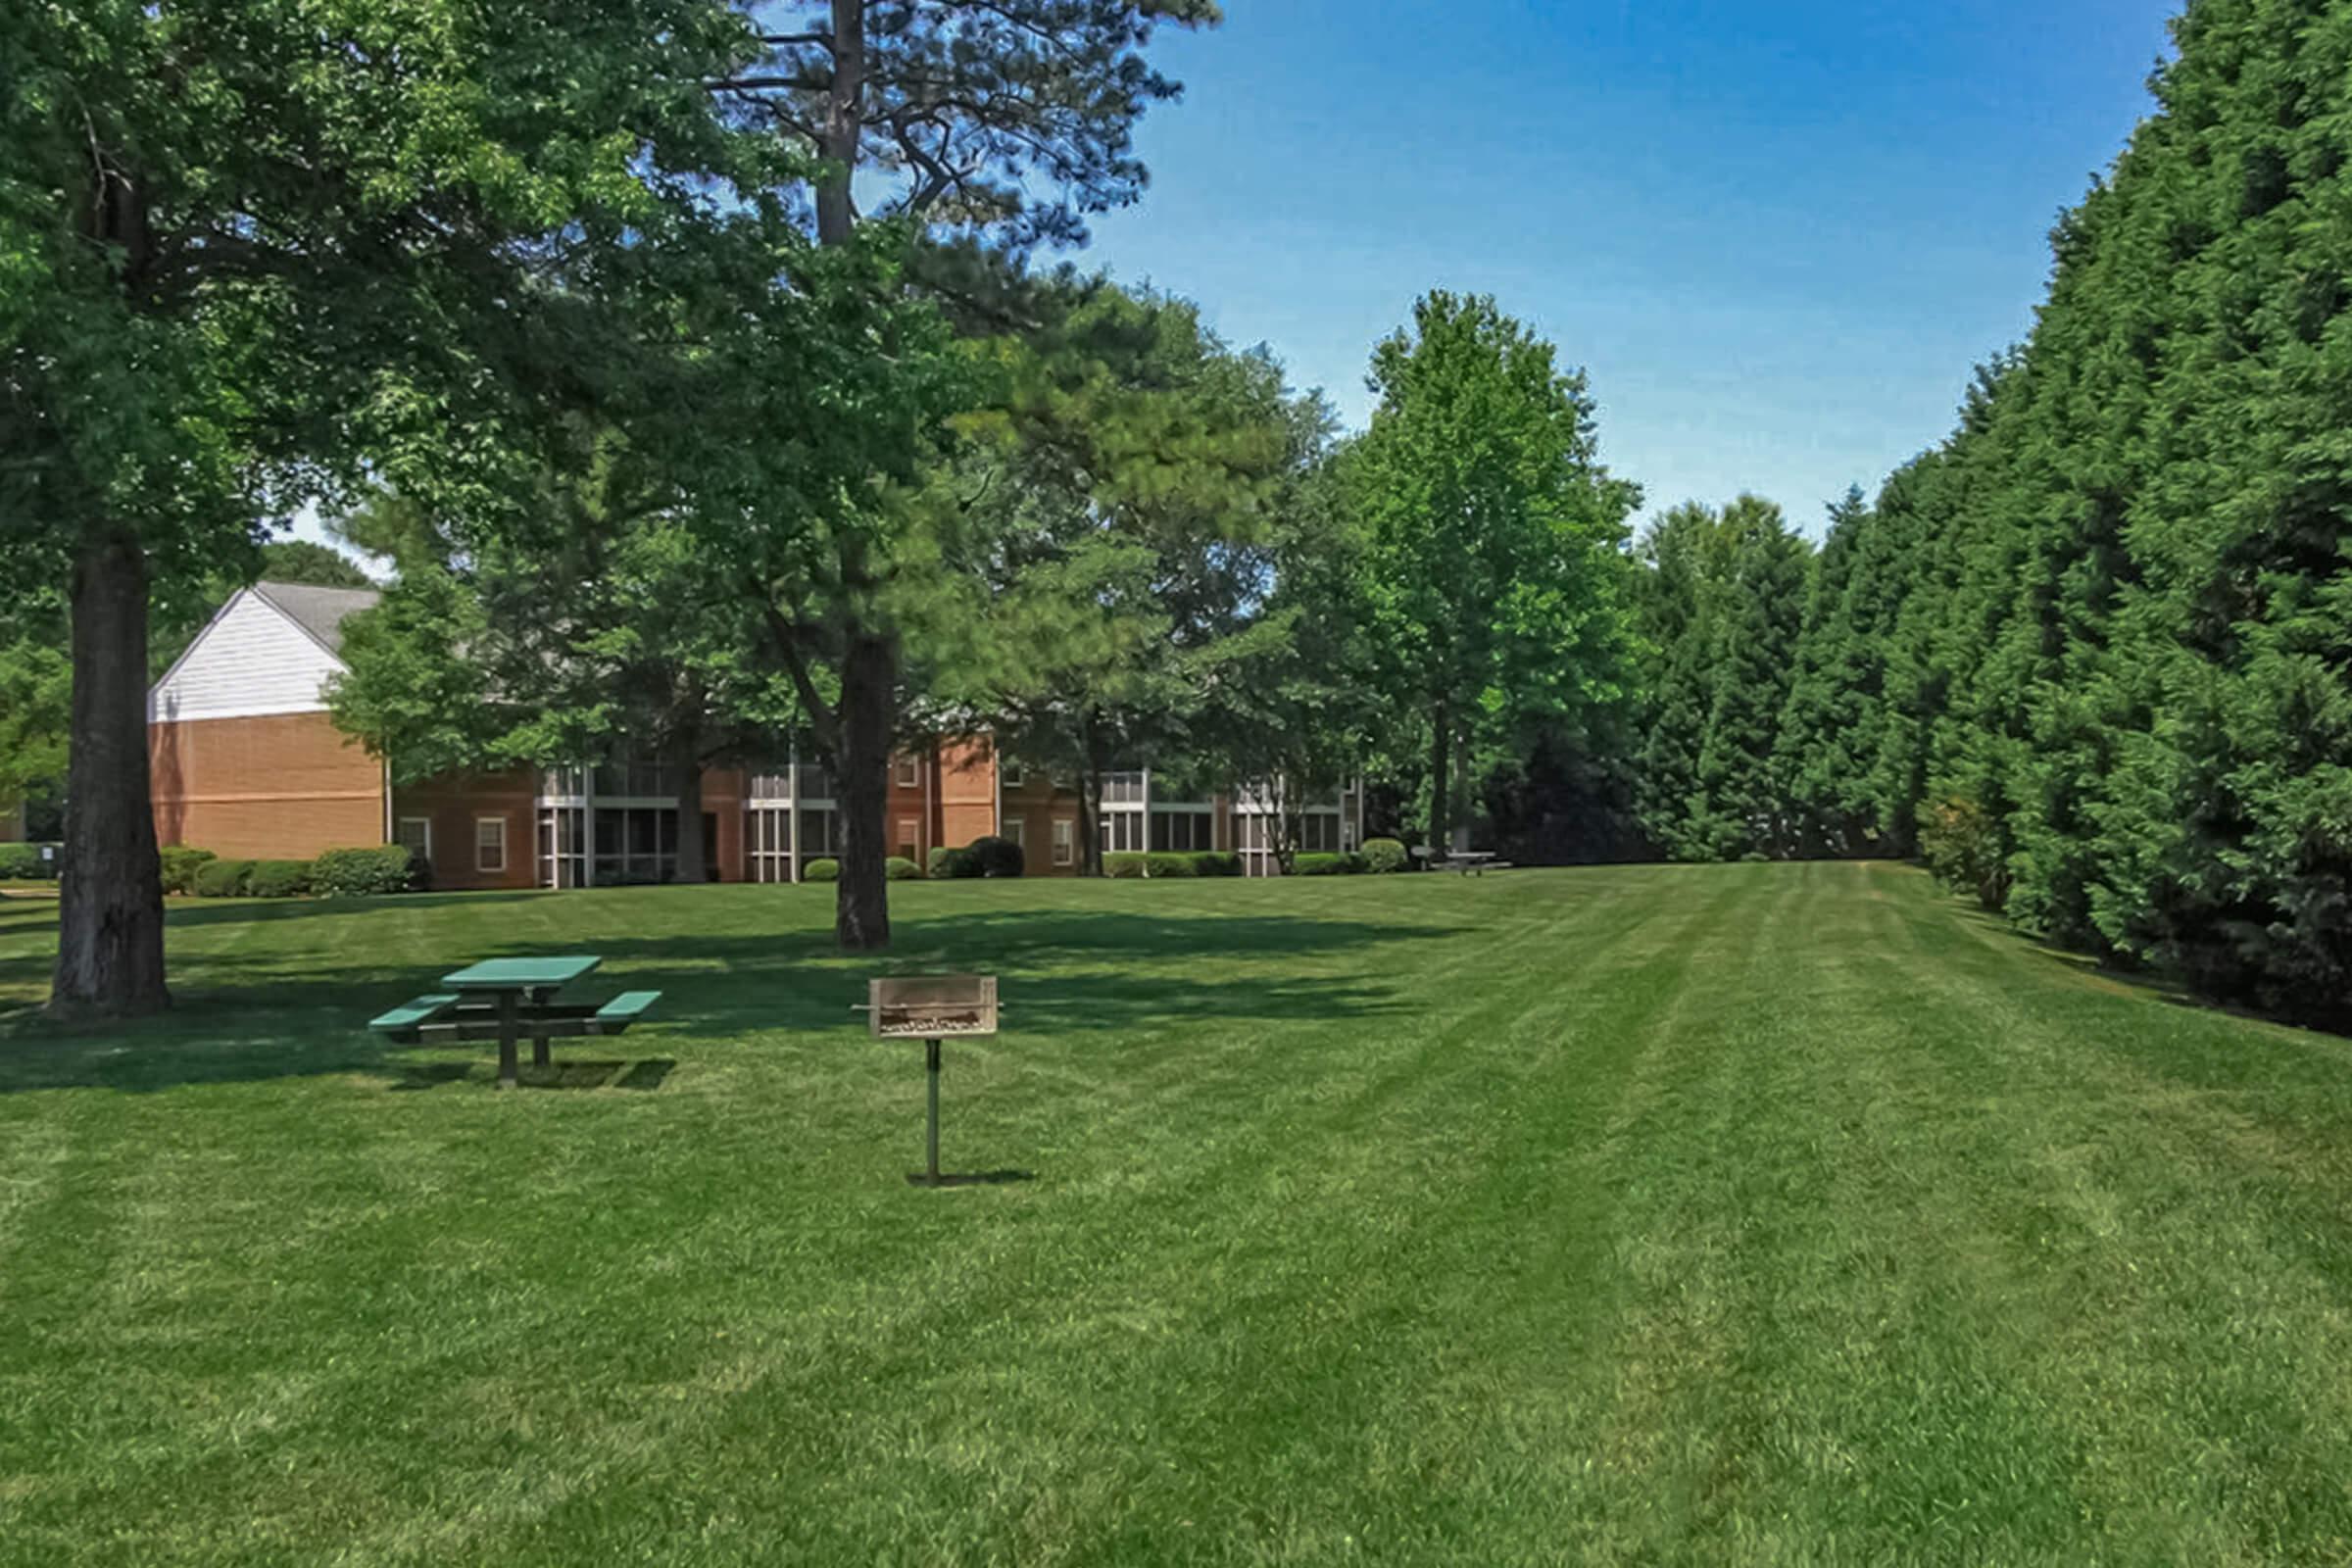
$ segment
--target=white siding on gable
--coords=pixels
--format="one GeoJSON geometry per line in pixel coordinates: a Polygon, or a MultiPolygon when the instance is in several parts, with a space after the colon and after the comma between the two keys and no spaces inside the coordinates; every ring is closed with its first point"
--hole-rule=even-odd
{"type": "Polygon", "coordinates": [[[238,594],[151,693],[149,721],[184,721],[323,710],[326,685],[346,667],[306,631],[249,589],[238,594]]]}

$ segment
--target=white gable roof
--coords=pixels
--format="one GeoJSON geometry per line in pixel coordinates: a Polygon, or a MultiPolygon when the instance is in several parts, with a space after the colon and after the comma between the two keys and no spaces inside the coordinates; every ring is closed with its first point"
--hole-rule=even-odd
{"type": "MultiPolygon", "coordinates": [[[[373,603],[372,593],[289,589],[281,585],[266,584],[237,592],[150,693],[150,722],[227,718],[323,710],[328,683],[346,667],[336,654],[341,616],[373,603]],[[329,593],[336,594],[335,614],[292,612],[283,601],[293,596],[329,593]]],[[[305,612],[330,608],[305,596],[295,608],[305,612]]]]}

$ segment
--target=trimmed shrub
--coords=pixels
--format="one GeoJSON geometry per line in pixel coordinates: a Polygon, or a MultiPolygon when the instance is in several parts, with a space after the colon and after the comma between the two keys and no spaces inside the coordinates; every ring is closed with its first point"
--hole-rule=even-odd
{"type": "Polygon", "coordinates": [[[981,860],[973,848],[952,848],[942,846],[931,849],[927,861],[927,875],[940,879],[968,879],[981,877],[986,874],[981,860]]]}
{"type": "Polygon", "coordinates": [[[0,880],[47,880],[55,875],[58,860],[43,860],[43,849],[62,851],[59,846],[28,843],[0,844],[0,880]]]}
{"type": "Polygon", "coordinates": [[[808,861],[803,873],[804,880],[811,882],[838,882],[840,873],[840,865],[837,858],[821,858],[808,861]]]}
{"type": "Polygon", "coordinates": [[[1241,877],[1244,873],[1244,865],[1240,854],[1230,852],[1198,852],[1191,857],[1195,865],[1195,874],[1201,877],[1241,877]]]}
{"type": "Polygon", "coordinates": [[[1148,856],[1138,852],[1113,852],[1102,856],[1102,868],[1105,875],[1115,879],[1142,879],[1147,875],[1148,856]]]}
{"type": "Polygon", "coordinates": [[[245,891],[252,897],[276,899],[300,897],[311,891],[312,865],[309,861],[287,860],[263,860],[254,863],[245,891]]]}
{"type": "Polygon", "coordinates": [[[1409,863],[1409,856],[1405,845],[1393,838],[1372,838],[1365,842],[1360,853],[1366,872],[1372,874],[1390,874],[1403,871],[1409,863]]]}
{"type": "Polygon", "coordinates": [[[1200,874],[1193,853],[1153,852],[1146,855],[1146,872],[1150,878],[1194,878],[1200,874]]]}
{"type": "Polygon", "coordinates": [[[1025,855],[1021,846],[1002,837],[985,836],[974,841],[969,847],[969,853],[975,857],[980,867],[980,874],[990,878],[1006,877],[1018,878],[1025,873],[1025,855]]]}
{"type": "Polygon", "coordinates": [[[921,869],[913,860],[894,856],[887,858],[885,868],[886,880],[895,881],[920,879],[922,875],[921,869]]]}
{"type": "Polygon", "coordinates": [[[402,845],[382,845],[330,850],[318,857],[311,867],[311,889],[320,896],[368,897],[399,894],[424,885],[425,869],[402,845]]]}
{"type": "Polygon", "coordinates": [[[215,859],[197,871],[194,887],[199,896],[210,898],[240,897],[247,893],[255,862],[244,859],[215,859]]]}
{"type": "Polygon", "coordinates": [[[1917,832],[1921,856],[1936,878],[1949,888],[1973,895],[1984,909],[1997,912],[2004,908],[2012,880],[2004,849],[2001,823],[1971,798],[1955,795],[1943,799],[1922,813],[1917,832]]]}
{"type": "Polygon", "coordinates": [[[1294,856],[1293,868],[1295,874],[1302,876],[1357,875],[1364,869],[1362,857],[1352,854],[1321,853],[1301,853],[1294,856]]]}
{"type": "Polygon", "coordinates": [[[160,851],[163,889],[167,894],[189,895],[195,892],[195,880],[199,869],[219,858],[212,851],[172,845],[160,851]]]}

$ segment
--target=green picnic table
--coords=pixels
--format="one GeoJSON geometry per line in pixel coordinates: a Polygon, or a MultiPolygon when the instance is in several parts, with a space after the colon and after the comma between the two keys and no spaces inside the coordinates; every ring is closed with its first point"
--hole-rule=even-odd
{"type": "Polygon", "coordinates": [[[370,1021],[373,1030],[403,1040],[496,1038],[499,1044],[499,1086],[512,1087],[518,1082],[518,1041],[526,1031],[533,1040],[535,1067],[551,1066],[550,1036],[618,1035],[641,1018],[661,997],[659,992],[628,992],[601,1005],[557,1001],[564,988],[597,969],[603,960],[597,956],[489,958],[442,977],[446,994],[420,997],[370,1021]]]}

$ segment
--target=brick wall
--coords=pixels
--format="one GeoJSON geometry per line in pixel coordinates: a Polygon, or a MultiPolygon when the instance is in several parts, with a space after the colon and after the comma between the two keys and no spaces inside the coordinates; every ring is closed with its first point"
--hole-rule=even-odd
{"type": "Polygon", "coordinates": [[[395,789],[393,816],[397,819],[423,818],[431,823],[432,887],[439,890],[526,889],[537,884],[536,809],[537,780],[532,771],[519,770],[499,775],[444,777],[395,789]],[[504,868],[484,869],[478,823],[484,818],[505,823],[504,868]]]}
{"type": "Polygon", "coordinates": [[[228,858],[304,859],[331,848],[378,844],[384,841],[384,793],[382,765],[340,732],[324,712],[153,723],[149,735],[155,819],[160,844],[205,848],[228,858]]]}

